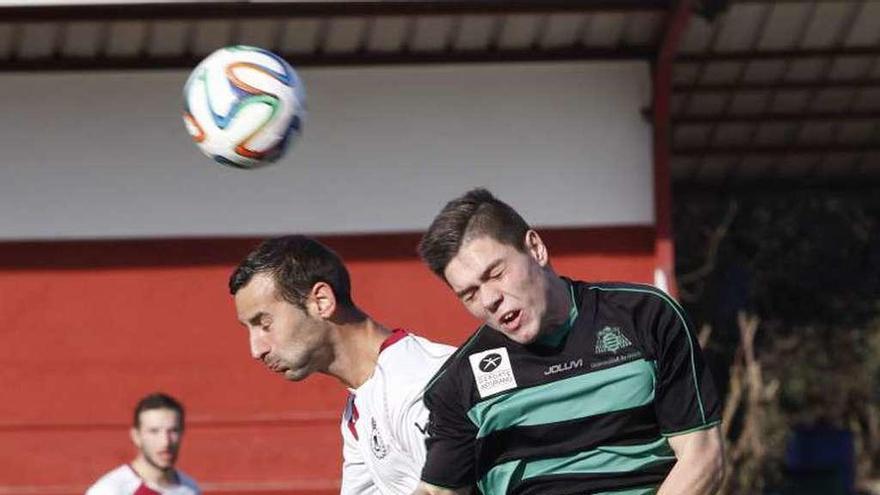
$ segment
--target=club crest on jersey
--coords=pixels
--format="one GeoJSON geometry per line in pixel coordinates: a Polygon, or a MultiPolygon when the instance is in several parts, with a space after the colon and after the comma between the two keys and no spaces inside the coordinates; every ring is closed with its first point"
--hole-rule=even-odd
{"type": "Polygon", "coordinates": [[[386,445],[379,432],[375,418],[371,418],[371,434],[370,439],[371,449],[374,455],[378,459],[382,459],[387,455],[388,451],[387,445],[386,445]]]}
{"type": "Polygon", "coordinates": [[[484,351],[470,355],[469,359],[473,372],[475,381],[481,398],[503,391],[516,388],[517,384],[513,372],[507,349],[502,347],[484,351]]]}
{"type": "Polygon", "coordinates": [[[619,327],[605,326],[602,330],[598,332],[595,350],[595,354],[610,353],[616,353],[622,349],[629,347],[633,344],[621,331],[619,327]]]}

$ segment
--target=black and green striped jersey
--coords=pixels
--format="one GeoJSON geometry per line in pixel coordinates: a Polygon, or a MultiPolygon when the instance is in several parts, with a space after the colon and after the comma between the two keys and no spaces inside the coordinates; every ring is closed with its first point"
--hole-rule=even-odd
{"type": "Polygon", "coordinates": [[[427,460],[421,478],[430,484],[451,488],[477,485],[484,494],[653,494],[677,461],[665,437],[713,426],[719,422],[720,406],[716,390],[703,359],[692,327],[680,306],[657,288],[631,284],[570,282],[573,309],[568,323],[536,343],[522,345],[489,328],[483,326],[445,364],[429,384],[424,397],[430,416],[427,460]]]}

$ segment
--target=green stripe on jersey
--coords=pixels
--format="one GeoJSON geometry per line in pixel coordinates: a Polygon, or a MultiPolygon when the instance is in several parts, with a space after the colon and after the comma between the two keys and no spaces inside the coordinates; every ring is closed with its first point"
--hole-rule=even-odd
{"type": "Polygon", "coordinates": [[[573,420],[637,407],[651,403],[654,398],[655,379],[654,368],[647,360],[641,359],[614,367],[511,392],[477,403],[468,412],[468,417],[478,428],[477,438],[482,438],[494,432],[517,426],[533,426],[573,420]]]}
{"type": "Polygon", "coordinates": [[[646,444],[618,446],[602,446],[592,450],[579,453],[570,456],[546,459],[528,462],[523,474],[523,479],[546,475],[598,473],[632,473],[656,464],[676,460],[675,455],[665,438],[661,438],[646,444]]]}
{"type": "MultiPolygon", "coordinates": [[[[483,493],[506,493],[515,473],[519,472],[515,479],[515,483],[537,477],[548,476],[621,473],[621,475],[630,474],[657,464],[673,461],[677,458],[664,437],[646,444],[619,446],[602,446],[595,449],[567,456],[531,461],[515,460],[495,466],[480,480],[479,485],[483,493]]],[[[611,492],[615,494],[628,495],[655,493],[657,487],[645,487],[611,492]]]]}
{"type": "Polygon", "coordinates": [[[490,471],[479,480],[477,484],[481,492],[486,495],[505,494],[509,491],[511,480],[514,474],[523,463],[521,460],[513,460],[493,467],[490,471]]]}

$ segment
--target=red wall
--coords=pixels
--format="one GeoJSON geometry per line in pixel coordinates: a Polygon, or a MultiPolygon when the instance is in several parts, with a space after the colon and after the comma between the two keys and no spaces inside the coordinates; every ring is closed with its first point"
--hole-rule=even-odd
{"type": "MultiPolygon", "coordinates": [[[[285,382],[250,359],[245,332],[237,323],[225,283],[233,265],[257,242],[253,240],[203,239],[197,240],[31,243],[0,243],[0,435],[0,493],[79,494],[102,473],[132,458],[133,451],[126,433],[134,403],[145,393],[162,389],[180,398],[188,408],[188,427],[179,466],[197,478],[207,492],[240,493],[337,493],[341,454],[337,427],[346,391],[336,381],[320,375],[298,384],[285,382]]],[[[475,326],[446,288],[414,257],[418,234],[322,238],[345,258],[352,275],[355,301],[379,321],[390,326],[403,326],[435,340],[458,345],[475,326]]],[[[648,227],[543,231],[558,272],[578,278],[651,282],[654,265],[654,230],[648,227]]]]}

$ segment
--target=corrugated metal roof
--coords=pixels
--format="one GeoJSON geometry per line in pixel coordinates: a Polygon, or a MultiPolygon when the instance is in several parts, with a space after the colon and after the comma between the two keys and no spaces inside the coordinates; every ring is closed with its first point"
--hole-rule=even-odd
{"type": "Polygon", "coordinates": [[[679,185],[732,187],[784,180],[799,184],[877,184],[880,179],[880,27],[880,1],[754,1],[734,3],[713,22],[696,18],[687,31],[674,73],[674,99],[673,178],[679,185]]]}
{"type": "Polygon", "coordinates": [[[390,2],[218,2],[117,5],[74,5],[0,8],[0,70],[44,70],[170,67],[190,67],[216,48],[233,44],[252,44],[276,51],[297,65],[317,65],[505,61],[510,60],[651,58],[661,29],[667,1],[599,1],[595,0],[533,1],[500,2],[424,1],[390,2]]]}
{"type": "MultiPolygon", "coordinates": [[[[118,4],[0,6],[0,71],[88,70],[191,67],[216,48],[232,44],[251,44],[277,51],[297,66],[606,59],[655,59],[673,1],[642,0],[509,1],[249,2],[190,2],[118,4]]],[[[880,183],[880,0],[747,0],[731,2],[712,20],[695,15],[686,32],[673,71],[673,180],[678,187],[739,187],[775,181],[787,184],[836,184],[844,186],[880,183]]]]}

